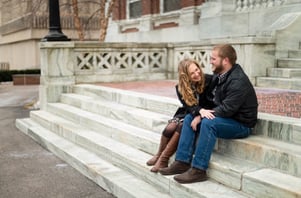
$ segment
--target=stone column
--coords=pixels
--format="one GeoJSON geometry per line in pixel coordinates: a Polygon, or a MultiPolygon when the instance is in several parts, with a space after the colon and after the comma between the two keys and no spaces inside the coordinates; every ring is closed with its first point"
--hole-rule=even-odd
{"type": "Polygon", "coordinates": [[[74,53],[74,42],[40,42],[41,66],[41,74],[39,95],[40,99],[40,106],[43,111],[47,108],[47,103],[52,102],[58,102],[60,97],[62,93],[67,93],[72,91],[72,87],[75,83],[75,74],[73,61],[74,53]]]}

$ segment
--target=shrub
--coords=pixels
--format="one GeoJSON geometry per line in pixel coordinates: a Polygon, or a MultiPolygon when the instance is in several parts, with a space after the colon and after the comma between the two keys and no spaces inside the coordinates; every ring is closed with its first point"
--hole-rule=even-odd
{"type": "Polygon", "coordinates": [[[11,81],[13,80],[12,76],[15,74],[40,74],[40,69],[28,69],[24,70],[3,70],[1,71],[0,69],[0,82],[4,82],[11,81]]]}

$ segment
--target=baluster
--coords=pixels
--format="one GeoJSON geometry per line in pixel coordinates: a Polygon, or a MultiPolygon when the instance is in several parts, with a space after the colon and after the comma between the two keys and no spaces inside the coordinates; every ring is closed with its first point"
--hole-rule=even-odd
{"type": "Polygon", "coordinates": [[[254,2],[255,8],[260,8],[261,2],[261,0],[255,0],[254,2]]]}
{"type": "Polygon", "coordinates": [[[242,10],[245,11],[249,10],[248,9],[248,0],[243,0],[243,6],[242,10]]]}
{"type": "Polygon", "coordinates": [[[256,0],[249,0],[249,8],[250,10],[254,9],[255,5],[254,7],[255,1],[256,0]]]}
{"type": "Polygon", "coordinates": [[[282,4],[283,2],[283,0],[275,0],[275,5],[277,6],[282,4]]]}
{"type": "Polygon", "coordinates": [[[242,9],[242,0],[237,0],[236,3],[236,11],[241,11],[242,9]]]}
{"type": "Polygon", "coordinates": [[[241,11],[242,7],[242,2],[241,1],[243,0],[236,0],[236,11],[239,11],[237,12],[241,11]]]}
{"type": "Polygon", "coordinates": [[[268,4],[267,7],[273,7],[274,5],[274,0],[268,0],[268,4]]]}
{"type": "Polygon", "coordinates": [[[267,5],[268,0],[262,0],[262,6],[260,7],[264,8],[268,6],[267,5]]]}

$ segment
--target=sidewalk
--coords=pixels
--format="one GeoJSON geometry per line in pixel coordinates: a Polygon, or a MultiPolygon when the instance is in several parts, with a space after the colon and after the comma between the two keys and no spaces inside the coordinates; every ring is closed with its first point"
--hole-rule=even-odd
{"type": "Polygon", "coordinates": [[[1,84],[0,87],[0,163],[0,198],[51,198],[55,197],[68,198],[113,198],[113,196],[105,191],[95,183],[84,176],[76,170],[50,152],[46,150],[29,137],[18,130],[15,126],[15,119],[29,117],[29,110],[24,108],[24,105],[31,103],[38,98],[38,86],[21,86],[5,85],[1,84]]]}

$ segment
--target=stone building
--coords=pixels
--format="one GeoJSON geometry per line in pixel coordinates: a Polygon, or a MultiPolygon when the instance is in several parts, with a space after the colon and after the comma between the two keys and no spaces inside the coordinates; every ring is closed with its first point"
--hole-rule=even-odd
{"type": "MultiPolygon", "coordinates": [[[[203,0],[117,0],[108,29],[106,40],[108,42],[170,42],[181,43],[190,42],[194,43],[217,39],[234,39],[238,40],[242,38],[252,40],[259,38],[276,39],[277,45],[276,57],[286,56],[288,48],[298,49],[299,32],[290,32],[289,35],[282,35],[286,38],[277,39],[276,32],[283,31],[298,20],[301,9],[301,0],[295,0],[203,0]]],[[[16,0],[10,1],[0,0],[0,63],[9,63],[10,69],[19,69],[38,68],[40,64],[39,47],[40,40],[48,33],[48,0],[42,0],[37,1],[29,0],[20,1],[16,0]]],[[[83,0],[79,0],[80,6],[80,14],[86,26],[86,40],[97,40],[99,32],[99,25],[97,19],[92,20],[88,20],[98,7],[93,4],[89,4],[83,0]]],[[[77,33],[74,28],[72,13],[71,0],[60,0],[62,30],[67,36],[73,40],[77,40],[77,33]]]]}

